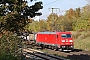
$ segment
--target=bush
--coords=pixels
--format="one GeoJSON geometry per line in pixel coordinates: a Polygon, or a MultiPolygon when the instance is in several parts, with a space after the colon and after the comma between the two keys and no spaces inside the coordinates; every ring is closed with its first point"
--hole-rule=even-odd
{"type": "Polygon", "coordinates": [[[14,55],[3,53],[5,54],[1,54],[0,56],[0,60],[18,60],[17,57],[13,56],[14,55]]]}
{"type": "Polygon", "coordinates": [[[73,33],[74,43],[74,47],[77,49],[87,50],[90,51],[90,31],[83,31],[81,32],[71,32],[73,33]]]}
{"type": "Polygon", "coordinates": [[[72,32],[72,35],[73,39],[77,39],[81,34],[80,32],[72,32]]]}
{"type": "Polygon", "coordinates": [[[1,38],[0,39],[0,60],[17,60],[17,55],[18,57],[17,53],[19,53],[19,49],[18,45],[22,44],[21,43],[19,39],[18,41],[18,38],[15,36],[11,35],[3,34],[1,38]]]}

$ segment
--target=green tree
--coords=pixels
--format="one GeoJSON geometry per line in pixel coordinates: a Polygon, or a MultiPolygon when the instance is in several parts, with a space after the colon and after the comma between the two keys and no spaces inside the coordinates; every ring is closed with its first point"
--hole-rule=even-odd
{"type": "MultiPolygon", "coordinates": [[[[43,8],[42,3],[43,2],[36,2],[34,5],[30,6],[27,5],[27,1],[25,0],[2,0],[2,2],[0,4],[0,26],[1,30],[0,28],[1,32],[4,28],[6,30],[7,28],[8,31],[12,31],[16,30],[17,31],[24,28],[26,25],[30,23],[30,21],[28,19],[29,16],[31,18],[37,15],[41,15],[41,12],[38,12],[39,10],[43,8]]],[[[34,0],[30,0],[32,1],[34,0]]]]}
{"type": "Polygon", "coordinates": [[[40,29],[39,22],[38,21],[34,21],[28,25],[27,28],[29,31],[37,32],[41,30],[40,29]]]}
{"type": "Polygon", "coordinates": [[[19,56],[18,58],[18,53],[20,52],[18,46],[19,45],[21,45],[21,40],[17,40],[19,39],[17,37],[12,35],[12,33],[8,32],[6,35],[6,33],[2,35],[2,37],[0,39],[0,60],[19,60],[17,59],[21,57],[19,56]]]}
{"type": "MultiPolygon", "coordinates": [[[[22,43],[21,40],[20,40],[15,36],[13,36],[13,32],[16,31],[16,32],[24,29],[26,25],[30,23],[30,19],[29,21],[28,17],[31,18],[37,15],[41,15],[41,12],[38,12],[39,10],[43,8],[42,3],[43,2],[36,2],[34,5],[30,6],[27,5],[27,1],[25,0],[0,0],[0,36],[1,34],[0,39],[0,60],[17,60],[17,58],[16,58],[18,53],[20,52],[18,46],[19,45],[22,43]],[[7,33],[8,31],[10,33],[7,33]],[[6,30],[7,32],[5,32],[6,30]],[[2,32],[4,33],[1,33],[2,32]]],[[[32,1],[34,0],[29,0],[32,1]]],[[[20,59],[20,56],[19,57],[20,59]]]]}
{"type": "Polygon", "coordinates": [[[46,26],[47,28],[46,24],[46,21],[42,20],[40,20],[39,23],[40,31],[46,31],[47,30],[46,26]]]}

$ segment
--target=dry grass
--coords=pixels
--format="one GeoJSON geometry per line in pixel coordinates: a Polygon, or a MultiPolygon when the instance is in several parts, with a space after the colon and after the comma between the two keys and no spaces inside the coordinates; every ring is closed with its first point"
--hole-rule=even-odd
{"type": "Polygon", "coordinates": [[[90,37],[87,37],[87,38],[80,40],[81,39],[74,40],[74,44],[75,48],[85,50],[90,51],[90,37]]]}
{"type": "Polygon", "coordinates": [[[90,32],[88,30],[87,32],[85,31],[81,32],[72,32],[73,37],[74,41],[74,46],[76,49],[80,49],[90,51],[90,32]]]}

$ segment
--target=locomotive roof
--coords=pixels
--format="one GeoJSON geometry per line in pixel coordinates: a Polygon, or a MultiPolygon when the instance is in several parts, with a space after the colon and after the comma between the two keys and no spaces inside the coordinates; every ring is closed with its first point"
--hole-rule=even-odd
{"type": "Polygon", "coordinates": [[[46,31],[48,32],[38,32],[38,34],[52,34],[63,33],[71,33],[69,32],[50,32],[46,31]]]}
{"type": "Polygon", "coordinates": [[[57,32],[39,32],[39,34],[55,34],[57,32]]]}

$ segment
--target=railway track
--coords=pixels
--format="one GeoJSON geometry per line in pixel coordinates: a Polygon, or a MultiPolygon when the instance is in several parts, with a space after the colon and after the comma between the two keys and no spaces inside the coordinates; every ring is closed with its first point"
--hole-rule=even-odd
{"type": "Polygon", "coordinates": [[[88,51],[78,51],[74,50],[73,52],[64,52],[56,51],[48,49],[45,50],[50,51],[52,52],[50,53],[54,52],[54,54],[55,54],[68,58],[66,59],[77,60],[90,60],[90,52],[88,51]]]}
{"type": "Polygon", "coordinates": [[[90,60],[90,52],[86,51],[80,51],[78,52],[74,51],[76,52],[71,52],[69,53],[73,55],[67,55],[71,58],[75,58],[79,60],[90,60]]]}
{"type": "Polygon", "coordinates": [[[28,48],[27,49],[23,49],[23,55],[27,56],[25,57],[29,59],[29,58],[35,60],[67,60],[58,56],[51,55],[40,51],[28,48]]]}
{"type": "MultiPolygon", "coordinates": [[[[43,51],[52,54],[52,55],[59,55],[59,56],[62,56],[68,58],[66,59],[67,60],[67,59],[71,59],[71,60],[90,60],[90,51],[82,51],[82,50],[75,49],[73,52],[60,52],[60,51],[54,51],[54,50],[48,49],[46,48],[42,50],[42,48],[34,45],[34,46],[31,44],[31,45],[29,45],[30,46],[30,48],[32,47],[33,49],[38,49],[43,51]]],[[[43,59],[42,57],[40,58],[39,55],[40,55],[39,52],[35,52],[34,50],[33,53],[34,53],[38,55],[38,57],[37,57],[38,59],[36,59],[37,60],[39,59],[39,60],[50,60],[51,59],[51,60],[60,60],[61,59],[61,60],[66,60],[61,58],[60,59],[57,58],[54,58],[54,57],[50,57],[51,55],[49,56],[48,54],[45,54],[42,52],[42,53],[40,52],[42,56],[45,56],[43,59]],[[45,56],[45,55],[47,55],[48,57],[45,56]],[[38,55],[39,54],[39,55],[38,55]],[[41,58],[42,58],[42,59],[41,58]]],[[[26,56],[30,55],[31,52],[27,55],[26,56]]],[[[30,49],[27,49],[28,50],[31,51],[30,49]]],[[[32,55],[31,55],[32,56],[32,55]]],[[[34,56],[35,56],[35,55],[34,56]]]]}

